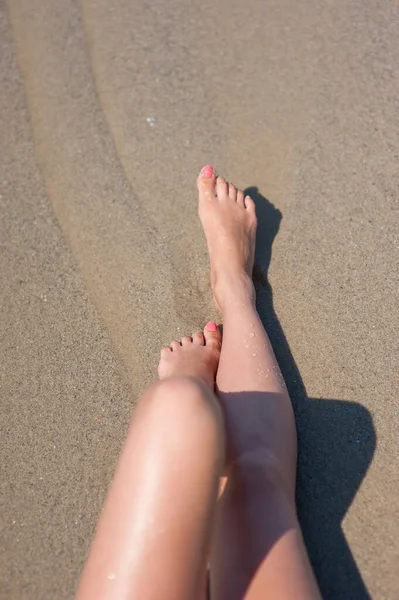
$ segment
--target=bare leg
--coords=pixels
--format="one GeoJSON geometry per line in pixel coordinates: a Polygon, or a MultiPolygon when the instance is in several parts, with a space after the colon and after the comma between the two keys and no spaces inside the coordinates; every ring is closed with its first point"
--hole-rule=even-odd
{"type": "Polygon", "coordinates": [[[297,449],[295,424],[290,399],[268,338],[255,308],[255,294],[251,278],[253,265],[256,224],[255,208],[252,200],[220,177],[216,179],[212,169],[206,166],[198,179],[199,195],[199,213],[207,239],[210,255],[212,284],[215,298],[223,313],[223,345],[217,377],[218,393],[225,416],[230,467],[227,485],[220,501],[211,559],[211,581],[212,599],[246,599],[269,598],[274,600],[293,598],[307,600],[320,597],[309,563],[296,516],[295,490],[297,449]]]}
{"type": "Polygon", "coordinates": [[[129,599],[152,600],[178,600],[197,599],[204,584],[220,476],[223,467],[225,442],[220,408],[213,392],[214,380],[220,353],[220,333],[209,323],[203,334],[199,332],[162,350],[159,371],[161,381],[149,388],[139,401],[115,477],[108,495],[98,528],[77,593],[77,600],[125,600],[129,599]]]}

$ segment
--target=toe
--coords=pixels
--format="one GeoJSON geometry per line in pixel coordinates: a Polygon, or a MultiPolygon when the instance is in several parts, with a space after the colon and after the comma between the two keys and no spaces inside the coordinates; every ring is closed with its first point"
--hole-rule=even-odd
{"type": "Polygon", "coordinates": [[[247,195],[244,200],[245,205],[246,209],[250,211],[255,212],[255,204],[251,197],[247,195]]]}
{"type": "Polygon", "coordinates": [[[184,336],[181,340],[181,345],[184,346],[192,343],[192,338],[188,336],[184,336]]]}
{"type": "Polygon", "coordinates": [[[237,201],[237,189],[234,185],[230,183],[229,186],[229,196],[231,200],[236,201],[237,201]]]}
{"type": "Polygon", "coordinates": [[[244,194],[242,190],[238,190],[237,193],[237,202],[240,206],[245,207],[244,200],[244,194]]]}
{"type": "Polygon", "coordinates": [[[202,168],[197,180],[197,185],[200,196],[200,202],[203,201],[210,200],[215,198],[215,189],[216,175],[214,170],[212,166],[207,165],[202,168]]]}
{"type": "Polygon", "coordinates": [[[212,320],[206,324],[204,331],[205,342],[206,346],[209,346],[215,348],[220,348],[221,344],[221,334],[219,329],[216,324],[212,320]]]}
{"type": "Polygon", "coordinates": [[[180,343],[176,340],[173,340],[170,345],[170,347],[172,351],[176,351],[181,348],[181,347],[180,343]]]}
{"type": "Polygon", "coordinates": [[[204,336],[201,330],[197,332],[193,333],[192,338],[194,344],[197,345],[204,345],[205,341],[204,340],[204,336]]]}
{"type": "Polygon", "coordinates": [[[166,356],[171,353],[171,348],[169,346],[161,348],[161,358],[166,356]]]}
{"type": "Polygon", "coordinates": [[[221,177],[217,177],[216,182],[216,189],[218,200],[223,200],[227,198],[228,198],[228,185],[225,180],[225,179],[221,177]]]}

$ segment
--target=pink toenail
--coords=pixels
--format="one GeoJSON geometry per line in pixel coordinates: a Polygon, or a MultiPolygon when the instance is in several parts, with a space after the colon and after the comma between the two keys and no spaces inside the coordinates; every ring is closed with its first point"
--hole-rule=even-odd
{"type": "Polygon", "coordinates": [[[206,165],[201,169],[201,173],[200,173],[202,177],[210,178],[211,177],[214,175],[214,170],[212,166],[208,165],[206,165]]]}
{"type": "Polygon", "coordinates": [[[217,330],[217,326],[215,322],[211,321],[207,323],[205,327],[207,331],[214,332],[218,331],[217,330]]]}

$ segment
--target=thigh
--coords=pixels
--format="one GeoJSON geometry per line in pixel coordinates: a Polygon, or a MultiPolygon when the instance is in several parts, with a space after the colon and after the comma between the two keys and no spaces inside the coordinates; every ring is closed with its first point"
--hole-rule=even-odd
{"type": "Polygon", "coordinates": [[[308,559],[296,515],[295,506],[276,475],[271,476],[263,467],[247,465],[231,476],[219,504],[211,557],[211,578],[212,600],[258,600],[270,598],[270,600],[306,600],[321,599],[308,559]]]}
{"type": "Polygon", "coordinates": [[[196,600],[205,580],[205,573],[217,499],[219,479],[223,463],[224,436],[220,410],[211,390],[192,380],[174,378],[160,382],[148,390],[139,404],[110,490],[82,578],[77,598],[81,600],[106,600],[138,598],[142,600],[196,600]]]}

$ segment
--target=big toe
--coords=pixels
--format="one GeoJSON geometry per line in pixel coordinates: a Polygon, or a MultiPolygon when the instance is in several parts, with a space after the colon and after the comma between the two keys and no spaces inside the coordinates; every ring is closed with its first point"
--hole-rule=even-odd
{"type": "Polygon", "coordinates": [[[202,168],[197,180],[197,184],[200,195],[200,199],[212,198],[215,194],[215,190],[216,174],[214,169],[211,165],[207,165],[202,168]]]}
{"type": "Polygon", "coordinates": [[[221,333],[219,329],[216,324],[212,320],[206,324],[204,329],[205,345],[212,348],[216,349],[220,349],[221,343],[221,333]]]}

